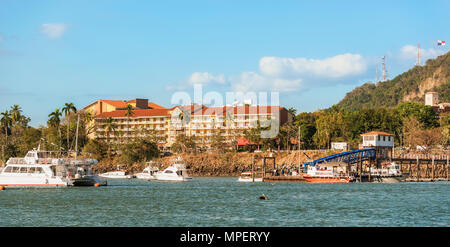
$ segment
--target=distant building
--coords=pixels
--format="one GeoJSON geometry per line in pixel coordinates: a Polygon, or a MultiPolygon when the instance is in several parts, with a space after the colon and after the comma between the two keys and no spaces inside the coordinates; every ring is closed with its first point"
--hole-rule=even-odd
{"type": "Polygon", "coordinates": [[[348,150],[348,144],[345,142],[332,142],[331,145],[331,149],[342,150],[348,150]]]}
{"type": "Polygon", "coordinates": [[[435,112],[435,113],[439,115],[443,113],[450,112],[450,103],[444,102],[440,103],[439,100],[439,94],[436,92],[427,92],[425,95],[425,105],[428,105],[432,107],[435,112]]]}
{"type": "Polygon", "coordinates": [[[372,131],[360,135],[364,138],[363,139],[362,147],[366,148],[367,147],[388,147],[392,148],[394,145],[394,135],[386,132],[376,131],[372,131]]]}
{"type": "Polygon", "coordinates": [[[437,92],[427,92],[425,95],[425,105],[433,106],[437,106],[439,103],[439,96],[437,92]]]}

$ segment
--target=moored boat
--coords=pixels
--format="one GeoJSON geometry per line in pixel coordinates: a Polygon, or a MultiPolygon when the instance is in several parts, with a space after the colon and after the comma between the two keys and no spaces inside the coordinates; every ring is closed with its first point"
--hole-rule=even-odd
{"type": "Polygon", "coordinates": [[[152,163],[150,162],[146,163],[150,166],[147,166],[142,172],[135,174],[135,176],[137,179],[150,180],[155,180],[156,178],[156,174],[159,170],[159,168],[157,167],[151,166],[152,163]]]}
{"type": "Polygon", "coordinates": [[[8,159],[5,167],[0,172],[0,186],[17,187],[58,187],[77,186],[77,181],[81,179],[93,181],[93,177],[95,177],[92,173],[91,165],[96,164],[97,161],[93,159],[82,159],[60,158],[55,152],[47,151],[41,151],[39,147],[29,152],[22,158],[15,157],[8,159]]]}
{"type": "Polygon", "coordinates": [[[174,161],[175,162],[162,171],[158,172],[155,176],[157,181],[189,181],[193,178],[189,176],[185,165],[180,156],[174,161]]]}
{"type": "Polygon", "coordinates": [[[255,177],[251,176],[253,175],[251,171],[247,171],[240,174],[242,175],[238,178],[238,182],[262,182],[263,180],[263,178],[261,177],[255,177]]]}
{"type": "Polygon", "coordinates": [[[104,173],[98,175],[103,178],[118,179],[128,179],[133,178],[133,176],[128,174],[125,173],[127,172],[121,171],[112,171],[104,173]]]}
{"type": "Polygon", "coordinates": [[[370,182],[391,183],[404,182],[409,175],[408,173],[402,173],[399,165],[398,165],[394,162],[385,162],[380,164],[382,165],[378,168],[368,168],[366,169],[366,173],[362,174],[362,182],[367,182],[369,177],[369,172],[371,176],[370,182]]]}
{"type": "Polygon", "coordinates": [[[306,166],[306,173],[302,174],[305,182],[312,183],[349,183],[354,181],[354,177],[347,175],[345,164],[333,163],[324,163],[322,164],[318,164],[314,166],[310,165],[306,166]]]}

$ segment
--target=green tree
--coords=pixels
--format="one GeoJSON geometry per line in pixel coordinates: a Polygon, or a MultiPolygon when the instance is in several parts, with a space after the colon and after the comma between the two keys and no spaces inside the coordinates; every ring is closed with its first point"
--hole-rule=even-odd
{"type": "Polygon", "coordinates": [[[117,127],[115,123],[113,118],[112,117],[108,117],[110,118],[107,118],[105,123],[104,126],[106,138],[106,141],[108,145],[108,158],[110,158],[111,152],[111,148],[110,133],[113,132],[113,136],[117,127]]]}
{"type": "Polygon", "coordinates": [[[65,105],[62,109],[63,113],[64,113],[66,118],[67,118],[67,151],[71,150],[70,149],[70,141],[69,134],[71,121],[70,120],[71,113],[76,113],[77,111],[77,110],[73,103],[65,103],[65,105]]]}
{"type": "Polygon", "coordinates": [[[8,130],[12,123],[11,116],[8,110],[5,110],[5,112],[2,112],[1,115],[2,117],[0,121],[4,129],[5,137],[5,142],[7,146],[8,142],[8,130]]]}
{"type": "Polygon", "coordinates": [[[211,149],[219,153],[225,152],[224,151],[224,149],[226,145],[224,136],[222,134],[220,131],[216,130],[216,131],[211,137],[211,149]]]}
{"type": "Polygon", "coordinates": [[[411,116],[418,120],[424,129],[425,128],[434,128],[439,126],[439,124],[437,116],[431,106],[410,102],[400,103],[396,108],[396,109],[402,118],[407,118],[411,116]]]}
{"type": "Polygon", "coordinates": [[[127,140],[129,140],[129,135],[131,135],[130,124],[130,119],[134,114],[133,106],[130,104],[128,104],[125,110],[125,115],[127,118],[127,140]]]}
{"type": "Polygon", "coordinates": [[[88,142],[83,148],[83,152],[85,152],[91,154],[93,159],[101,160],[107,155],[108,149],[109,148],[107,144],[106,145],[103,141],[95,139],[92,139],[88,141],[88,142]]]}
{"type": "Polygon", "coordinates": [[[17,104],[12,106],[10,112],[12,123],[14,125],[18,124],[20,121],[22,117],[21,113],[22,113],[21,107],[17,104]]]}
{"type": "Polygon", "coordinates": [[[177,135],[174,143],[173,143],[171,148],[172,150],[173,151],[177,153],[183,152],[194,153],[197,151],[197,147],[196,140],[197,142],[197,137],[193,136],[188,136],[184,134],[181,134],[177,135]]]}
{"type": "Polygon", "coordinates": [[[60,124],[61,120],[60,118],[62,115],[62,113],[58,107],[57,109],[56,109],[48,115],[49,119],[47,122],[48,126],[53,127],[54,127],[57,129],[59,136],[59,147],[58,151],[61,151],[61,135],[60,124]]]}
{"type": "Polygon", "coordinates": [[[121,161],[129,166],[136,162],[145,162],[155,158],[159,157],[159,150],[156,143],[140,138],[121,146],[120,162],[121,161]]]}

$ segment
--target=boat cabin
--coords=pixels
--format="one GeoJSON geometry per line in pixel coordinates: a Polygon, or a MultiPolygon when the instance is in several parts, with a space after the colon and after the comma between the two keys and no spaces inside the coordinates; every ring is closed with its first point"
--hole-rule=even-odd
{"type": "Polygon", "coordinates": [[[322,177],[342,177],[347,175],[347,169],[348,165],[346,163],[334,162],[330,162],[326,163],[323,163],[317,164],[314,166],[307,166],[307,174],[311,176],[322,177]]]}

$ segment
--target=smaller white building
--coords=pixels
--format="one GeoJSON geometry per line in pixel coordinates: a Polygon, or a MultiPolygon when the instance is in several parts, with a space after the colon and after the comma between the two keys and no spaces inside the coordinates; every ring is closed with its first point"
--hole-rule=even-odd
{"type": "Polygon", "coordinates": [[[361,135],[363,139],[363,143],[362,146],[365,147],[391,147],[391,149],[394,145],[394,135],[386,132],[376,131],[373,131],[362,134],[361,135]]]}
{"type": "Polygon", "coordinates": [[[425,105],[433,106],[437,106],[439,103],[439,96],[437,92],[427,92],[425,95],[425,105]]]}
{"type": "Polygon", "coordinates": [[[331,142],[331,149],[342,150],[347,150],[348,148],[348,144],[345,142],[331,142]]]}

